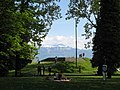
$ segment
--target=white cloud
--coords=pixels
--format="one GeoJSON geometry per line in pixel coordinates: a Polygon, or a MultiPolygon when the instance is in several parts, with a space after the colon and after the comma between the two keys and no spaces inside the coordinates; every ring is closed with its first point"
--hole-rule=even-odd
{"type": "MultiPolygon", "coordinates": [[[[43,40],[42,45],[43,47],[47,47],[59,44],[64,44],[66,46],[73,47],[74,49],[75,45],[75,37],[71,36],[67,37],[68,36],[48,36],[43,40]]],[[[87,41],[83,38],[85,37],[78,37],[78,47],[79,49],[83,49],[84,47],[84,45],[87,41]]]]}

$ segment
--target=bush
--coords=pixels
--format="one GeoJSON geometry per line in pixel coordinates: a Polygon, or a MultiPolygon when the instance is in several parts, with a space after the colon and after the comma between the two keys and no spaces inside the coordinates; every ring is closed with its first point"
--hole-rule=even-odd
{"type": "Polygon", "coordinates": [[[60,63],[56,63],[56,64],[52,66],[53,70],[53,72],[58,72],[63,71],[61,72],[69,73],[74,72],[75,67],[72,62],[58,62],[60,63]]]}

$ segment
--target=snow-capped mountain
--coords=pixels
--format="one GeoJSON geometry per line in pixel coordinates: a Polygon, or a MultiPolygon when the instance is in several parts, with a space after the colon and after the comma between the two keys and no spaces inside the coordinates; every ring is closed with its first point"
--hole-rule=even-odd
{"type": "MultiPolygon", "coordinates": [[[[50,46],[43,47],[45,46],[42,47],[38,50],[39,54],[38,53],[39,60],[40,60],[50,57],[56,57],[54,56],[61,57],[75,57],[75,48],[69,47],[62,44],[59,44],[50,46]]],[[[85,57],[90,58],[92,58],[92,50],[90,49],[79,49],[77,50],[78,56],[78,58],[80,54],[85,53],[85,57]]]]}
{"type": "Polygon", "coordinates": [[[43,47],[48,47],[46,48],[57,47],[69,47],[63,44],[47,44],[42,46],[43,47]]]}
{"type": "Polygon", "coordinates": [[[67,47],[63,44],[56,44],[54,45],[52,46],[54,47],[67,47]]]}

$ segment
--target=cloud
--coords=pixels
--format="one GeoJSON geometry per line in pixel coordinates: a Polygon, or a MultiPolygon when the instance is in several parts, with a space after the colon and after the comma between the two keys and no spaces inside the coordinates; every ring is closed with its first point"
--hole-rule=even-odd
{"type": "MultiPolygon", "coordinates": [[[[71,36],[48,36],[43,40],[42,45],[44,47],[50,47],[54,45],[62,44],[66,46],[66,47],[69,46],[67,47],[71,47],[75,48],[75,37],[71,36]]],[[[85,46],[84,45],[87,41],[83,38],[85,37],[78,37],[78,45],[77,45],[79,49],[83,49],[85,46]]]]}

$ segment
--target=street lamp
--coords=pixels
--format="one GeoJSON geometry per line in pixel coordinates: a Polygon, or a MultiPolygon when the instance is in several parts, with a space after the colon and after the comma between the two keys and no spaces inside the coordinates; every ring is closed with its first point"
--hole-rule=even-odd
{"type": "Polygon", "coordinates": [[[77,18],[75,18],[75,49],[76,47],[75,52],[76,64],[76,68],[77,66],[77,18]]]}

